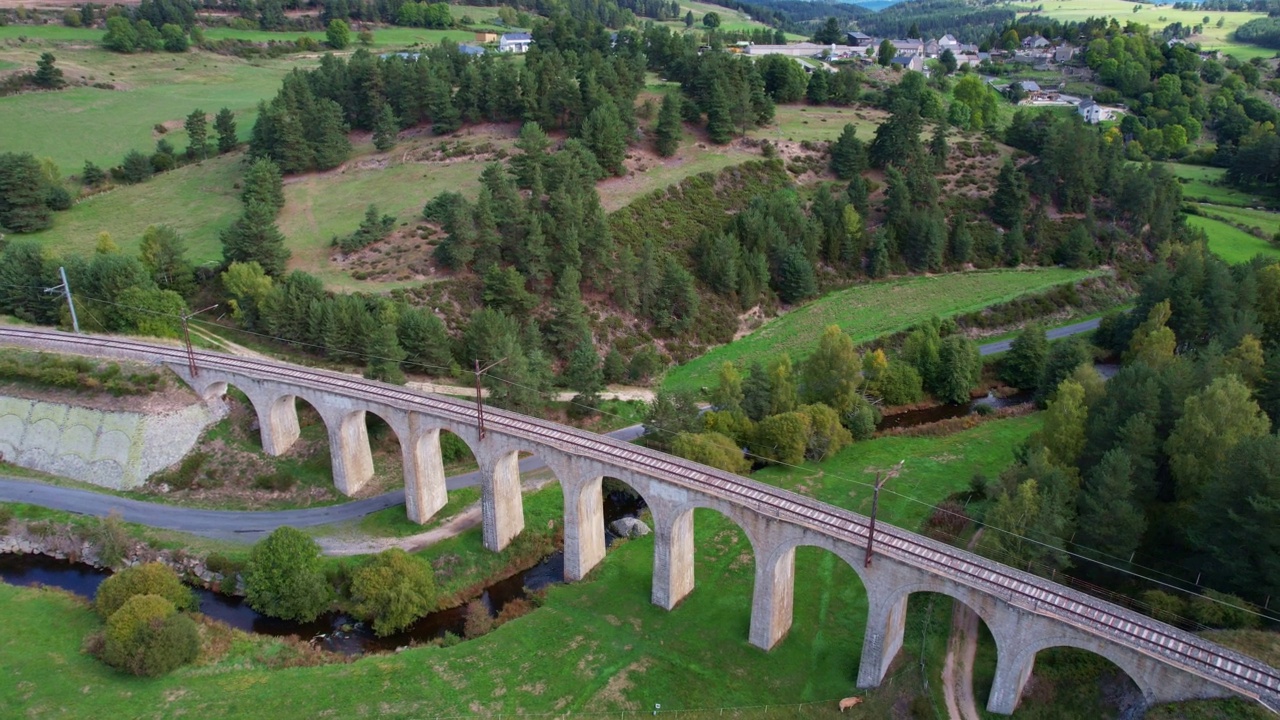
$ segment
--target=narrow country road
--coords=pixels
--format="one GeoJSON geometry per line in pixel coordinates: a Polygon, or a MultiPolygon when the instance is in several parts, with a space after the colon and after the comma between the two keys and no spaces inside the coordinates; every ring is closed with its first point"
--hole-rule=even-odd
{"type": "MultiPolygon", "coordinates": [[[[404,490],[398,490],[374,497],[337,505],[282,511],[226,511],[189,508],[129,499],[92,491],[43,484],[10,477],[0,477],[0,502],[25,503],[87,515],[104,516],[116,510],[125,521],[165,529],[175,530],[217,539],[253,542],[280,526],[309,527],[355,520],[373,512],[404,504],[404,490]]],[[[447,478],[446,485],[449,490],[480,484],[478,471],[447,478]]],[[[627,443],[641,434],[642,426],[634,425],[608,434],[627,443]]],[[[545,468],[545,463],[534,455],[521,460],[519,466],[522,474],[545,468]]]]}
{"type": "MultiPolygon", "coordinates": [[[[253,542],[280,526],[309,527],[351,521],[380,510],[404,504],[404,490],[393,491],[379,496],[337,505],[285,511],[227,511],[196,509],[129,499],[91,491],[50,485],[0,475],[0,502],[18,502],[100,517],[117,510],[125,521],[219,539],[253,542]]],[[[1096,328],[1100,321],[1094,319],[1048,330],[1047,335],[1050,340],[1088,332],[1096,328]]],[[[480,480],[478,471],[447,478],[447,487],[451,490],[478,484],[480,480]]],[[[612,437],[628,443],[642,434],[642,426],[634,425],[608,434],[612,437]]],[[[1005,340],[980,346],[980,354],[985,356],[1007,351],[1013,341],[1005,340]]],[[[520,471],[524,473],[542,469],[546,465],[536,456],[520,460],[520,471]]]]}
{"type": "MultiPolygon", "coordinates": [[[[1047,339],[1051,341],[1091,331],[1097,328],[1101,319],[1095,318],[1068,325],[1050,329],[1046,331],[1047,339]]],[[[986,356],[1008,351],[1012,345],[1013,339],[1008,339],[979,346],[980,355],[986,356]]]]}

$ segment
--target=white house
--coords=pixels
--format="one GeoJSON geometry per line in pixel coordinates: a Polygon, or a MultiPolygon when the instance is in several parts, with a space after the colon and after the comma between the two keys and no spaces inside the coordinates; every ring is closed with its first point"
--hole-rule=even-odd
{"type": "Polygon", "coordinates": [[[1113,120],[1116,116],[1122,112],[1118,109],[1105,107],[1090,99],[1082,102],[1077,106],[1078,113],[1082,116],[1085,121],[1090,124],[1097,124],[1104,121],[1113,120]]]}
{"type": "Polygon", "coordinates": [[[832,57],[838,57],[852,53],[857,49],[852,46],[832,44],[819,44],[808,42],[802,42],[782,45],[762,44],[753,44],[746,48],[747,54],[757,56],[776,54],[792,57],[818,57],[826,53],[832,57]]]}
{"type": "Polygon", "coordinates": [[[924,59],[922,55],[917,54],[911,55],[899,55],[891,59],[890,66],[899,66],[906,70],[912,70],[918,72],[923,72],[924,68],[924,59]]]}
{"type": "Polygon", "coordinates": [[[534,40],[529,33],[508,33],[502,35],[499,39],[499,51],[504,52],[526,53],[534,40]]]}

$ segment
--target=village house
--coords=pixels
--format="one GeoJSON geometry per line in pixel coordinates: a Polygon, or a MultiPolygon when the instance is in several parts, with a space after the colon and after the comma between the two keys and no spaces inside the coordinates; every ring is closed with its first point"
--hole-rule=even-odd
{"type": "Polygon", "coordinates": [[[1124,111],[1116,108],[1109,108],[1101,105],[1090,99],[1082,102],[1077,107],[1077,111],[1088,124],[1094,124],[1115,119],[1115,117],[1124,111]]]}
{"type": "Polygon", "coordinates": [[[912,70],[918,72],[923,72],[924,68],[924,59],[922,55],[917,54],[911,55],[899,55],[891,59],[890,64],[901,68],[905,70],[912,70]]]}
{"type": "Polygon", "coordinates": [[[488,31],[479,31],[475,33],[475,41],[482,44],[498,42],[499,37],[497,33],[488,31]]]}
{"type": "Polygon", "coordinates": [[[509,52],[524,53],[528,51],[533,39],[529,33],[508,33],[502,35],[499,39],[499,50],[505,53],[509,52]]]}

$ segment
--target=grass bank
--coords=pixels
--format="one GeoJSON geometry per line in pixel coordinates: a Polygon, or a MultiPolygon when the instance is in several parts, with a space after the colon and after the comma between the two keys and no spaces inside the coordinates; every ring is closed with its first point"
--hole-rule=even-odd
{"type": "Polygon", "coordinates": [[[750,334],[671,370],[662,383],[667,390],[693,390],[714,384],[720,366],[727,361],[747,366],[788,353],[794,361],[801,360],[812,351],[826,326],[836,323],[859,344],[887,333],[899,331],[934,315],[943,317],[975,310],[1056,285],[1079,280],[1096,273],[1058,268],[955,273],[936,276],[917,276],[860,285],[836,292],[768,322],[750,334]]]}
{"type": "Polygon", "coordinates": [[[1274,56],[1274,50],[1235,41],[1231,37],[1236,28],[1252,19],[1266,17],[1266,13],[1248,12],[1226,12],[1200,9],[1176,10],[1166,5],[1127,2],[1123,0],[1048,0],[1040,11],[1041,15],[1058,20],[1079,22],[1092,17],[1114,17],[1122,24],[1131,21],[1148,25],[1155,32],[1169,24],[1179,22],[1188,27],[1201,24],[1206,16],[1210,18],[1201,35],[1190,36],[1189,40],[1198,43],[1205,49],[1216,49],[1232,55],[1243,61],[1258,57],[1269,58],[1274,56]],[[1224,23],[1221,27],[1216,26],[1219,19],[1224,23]]]}
{"type": "Polygon", "coordinates": [[[1247,262],[1259,254],[1269,257],[1280,258],[1280,249],[1268,241],[1255,236],[1224,222],[1203,216],[1186,215],[1187,223],[1192,227],[1203,230],[1207,236],[1209,249],[1227,262],[1233,264],[1247,262]]]}

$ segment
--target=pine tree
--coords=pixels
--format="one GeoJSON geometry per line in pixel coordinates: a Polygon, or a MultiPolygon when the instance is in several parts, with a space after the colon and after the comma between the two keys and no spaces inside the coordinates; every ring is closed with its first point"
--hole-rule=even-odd
{"type": "Polygon", "coordinates": [[[373,141],[376,149],[381,153],[391,149],[396,145],[399,126],[394,112],[389,103],[384,103],[377,117],[373,131],[373,141]]]}
{"type": "Polygon", "coordinates": [[[33,74],[32,82],[38,87],[46,89],[58,89],[66,85],[62,70],[55,66],[55,57],[52,53],[44,52],[40,57],[37,63],[37,71],[33,74]]]}
{"type": "Polygon", "coordinates": [[[655,131],[655,143],[657,152],[664,157],[670,157],[677,151],[681,138],[682,132],[681,117],[679,108],[681,101],[678,95],[674,93],[670,93],[665,96],[659,113],[657,125],[655,131]]]}
{"type": "Polygon", "coordinates": [[[141,241],[139,251],[140,259],[149,272],[156,285],[163,290],[171,290],[184,297],[189,297],[195,290],[194,266],[185,257],[186,245],[175,229],[167,225],[147,227],[141,241]]]}
{"type": "Polygon", "coordinates": [[[717,82],[713,86],[707,108],[707,121],[706,128],[709,140],[713,143],[719,145],[727,144],[733,139],[734,127],[731,115],[729,102],[721,83],[717,82]]]}
{"type": "Polygon", "coordinates": [[[518,187],[528,189],[534,185],[534,175],[545,166],[547,159],[546,151],[550,146],[550,142],[546,134],[536,122],[527,122],[522,126],[515,146],[520,152],[512,156],[511,165],[518,187]]]}
{"type": "Polygon", "coordinates": [[[404,384],[406,379],[400,365],[409,355],[400,345],[397,336],[397,320],[395,308],[391,303],[384,303],[376,318],[376,327],[372,332],[367,352],[368,358],[364,377],[371,379],[396,384],[404,384]]]}
{"type": "Polygon", "coordinates": [[[589,328],[579,286],[581,277],[578,271],[572,268],[566,268],[557,283],[552,301],[552,318],[549,324],[547,335],[555,354],[566,358],[583,336],[589,334],[589,328]]]}
{"type": "Polygon", "coordinates": [[[947,157],[949,153],[949,149],[946,138],[946,128],[945,123],[938,123],[931,139],[929,151],[934,164],[935,173],[941,173],[945,172],[946,168],[947,157]]]}
{"type": "Polygon", "coordinates": [[[567,387],[578,392],[590,405],[592,400],[596,400],[599,392],[605,387],[599,358],[590,334],[581,336],[569,355],[561,379],[567,387]]]}
{"type": "Polygon", "coordinates": [[[277,277],[283,275],[290,253],[285,246],[285,239],[274,223],[276,212],[270,206],[260,203],[255,203],[246,207],[243,215],[221,234],[224,260],[228,264],[234,262],[257,262],[267,274],[277,277]]]}
{"type": "Polygon", "coordinates": [[[1112,557],[1127,558],[1139,547],[1146,528],[1146,519],[1141,507],[1137,505],[1130,458],[1123,449],[1117,448],[1107,452],[1100,463],[1088,474],[1079,497],[1077,546],[1083,551],[1097,550],[1112,557]]]}
{"type": "Polygon", "coordinates": [[[968,228],[967,218],[962,214],[958,214],[954,218],[949,240],[949,257],[954,265],[963,265],[969,263],[972,257],[973,243],[972,236],[968,228]]]}
{"type": "Polygon", "coordinates": [[[233,151],[239,144],[234,113],[224,106],[216,115],[214,123],[214,128],[218,136],[217,144],[219,153],[223,154],[233,151]]]}
{"type": "Polygon", "coordinates": [[[206,116],[203,110],[196,109],[186,118],[184,126],[189,138],[186,154],[189,159],[205,159],[207,155],[207,146],[208,126],[206,116]]]}
{"type": "Polygon", "coordinates": [[[623,176],[626,171],[624,161],[627,146],[625,128],[620,120],[616,106],[611,102],[607,101],[593,109],[582,125],[581,135],[583,140],[593,153],[604,170],[616,176],[623,176]]]}
{"type": "Polygon", "coordinates": [[[830,82],[829,73],[822,71],[815,71],[810,75],[806,90],[806,98],[809,103],[815,105],[821,105],[826,103],[830,96],[830,82]]]}
{"type": "Polygon", "coordinates": [[[1021,174],[1014,165],[1011,159],[1002,166],[997,178],[996,189],[992,196],[991,216],[994,221],[1009,230],[1022,225],[1024,217],[1029,201],[1026,185],[1021,174]]]}
{"type": "Polygon", "coordinates": [[[31,153],[0,153],[0,226],[14,233],[36,232],[52,225],[52,216],[46,201],[48,185],[40,164],[31,153]]]}
{"type": "Polygon", "coordinates": [[[830,150],[830,163],[832,171],[842,180],[849,180],[861,173],[865,166],[865,150],[861,141],[856,138],[856,128],[851,124],[845,124],[841,134],[830,150]]]}
{"type": "Polygon", "coordinates": [[[351,152],[351,146],[347,134],[348,129],[344,120],[341,106],[332,100],[324,99],[318,102],[315,124],[314,156],[316,169],[324,170],[336,167],[346,160],[351,152]]]}
{"type": "Polygon", "coordinates": [[[256,203],[260,203],[272,209],[273,213],[277,213],[283,208],[285,201],[283,189],[281,172],[274,162],[265,158],[259,158],[251,164],[245,175],[241,197],[242,202],[247,206],[256,203]]]}
{"type": "Polygon", "coordinates": [[[442,321],[436,315],[426,310],[406,307],[401,309],[398,315],[397,334],[398,342],[407,354],[403,362],[407,369],[438,376],[447,373],[452,360],[449,337],[442,321]]]}
{"type": "Polygon", "coordinates": [[[779,266],[779,275],[776,288],[779,298],[786,303],[796,303],[817,295],[817,285],[812,264],[799,245],[792,245],[784,251],[779,266]]]}
{"type": "Polygon", "coordinates": [[[83,184],[87,187],[95,187],[105,182],[107,178],[106,173],[99,167],[90,161],[86,160],[81,179],[83,184]]]}
{"type": "Polygon", "coordinates": [[[619,383],[626,379],[627,369],[626,361],[616,347],[611,347],[604,359],[602,370],[603,379],[606,384],[612,384],[619,383]]]}

